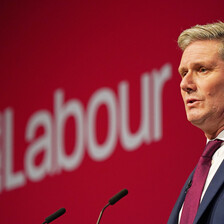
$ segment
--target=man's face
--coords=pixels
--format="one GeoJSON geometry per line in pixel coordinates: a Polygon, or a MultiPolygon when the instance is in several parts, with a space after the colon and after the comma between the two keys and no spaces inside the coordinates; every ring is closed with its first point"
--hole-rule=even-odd
{"type": "Polygon", "coordinates": [[[181,92],[184,101],[187,117],[190,122],[196,126],[200,128],[205,132],[216,132],[220,129],[224,128],[224,60],[220,57],[219,51],[221,44],[220,42],[212,40],[213,41],[198,41],[194,42],[187,47],[183,53],[179,68],[179,73],[181,74],[182,80],[180,84],[181,92]]]}

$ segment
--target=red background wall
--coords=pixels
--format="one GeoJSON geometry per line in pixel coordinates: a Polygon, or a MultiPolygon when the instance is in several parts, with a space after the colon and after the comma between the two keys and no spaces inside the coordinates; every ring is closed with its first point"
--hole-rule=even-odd
{"type": "MultiPolygon", "coordinates": [[[[96,223],[100,211],[110,197],[124,188],[129,189],[129,195],[112,207],[107,208],[101,223],[166,223],[172,208],[188,175],[196,163],[205,142],[203,133],[187,122],[179,90],[180,79],[177,70],[181,54],[177,47],[176,40],[182,30],[196,24],[203,24],[223,19],[224,2],[220,0],[204,1],[143,1],[26,1],[0,1],[0,25],[1,29],[0,42],[0,189],[0,224],[42,223],[46,217],[61,207],[66,207],[67,213],[53,223],[96,223]],[[60,172],[45,173],[40,180],[34,181],[29,178],[24,163],[30,145],[46,134],[46,130],[40,125],[36,131],[32,141],[27,141],[26,137],[27,127],[32,116],[43,109],[55,120],[54,95],[59,88],[64,91],[64,104],[76,99],[83,107],[84,121],[85,125],[84,136],[83,156],[78,167],[70,170],[61,169],[60,172]],[[141,76],[147,72],[151,78],[154,70],[160,71],[167,62],[172,67],[171,75],[162,88],[162,137],[158,140],[143,141],[140,145],[129,152],[122,144],[121,140],[118,86],[125,80],[129,85],[130,103],[130,126],[133,133],[137,132],[141,118],[140,85],[141,76]],[[88,150],[87,122],[88,106],[96,93],[106,87],[113,93],[117,103],[116,137],[113,150],[107,158],[97,161],[92,158],[88,150]],[[23,172],[25,180],[23,185],[9,190],[6,186],[6,152],[9,146],[5,146],[6,136],[4,115],[9,108],[13,113],[11,142],[13,153],[11,159],[12,173],[23,172]]],[[[104,104],[97,109],[96,122],[96,138],[100,146],[106,141],[110,127],[108,111],[104,104]]],[[[64,143],[68,157],[72,154],[78,132],[76,128],[78,121],[69,117],[65,125],[64,143]]],[[[150,129],[153,133],[154,114],[153,109],[158,102],[152,102],[153,93],[150,97],[150,129]]],[[[47,153],[43,150],[35,156],[36,167],[42,166],[47,153]]],[[[56,156],[56,139],[54,135],[51,150],[52,155],[56,156]]],[[[154,90],[150,77],[150,92],[154,90]]],[[[53,126],[53,133],[57,127],[53,126]]]]}

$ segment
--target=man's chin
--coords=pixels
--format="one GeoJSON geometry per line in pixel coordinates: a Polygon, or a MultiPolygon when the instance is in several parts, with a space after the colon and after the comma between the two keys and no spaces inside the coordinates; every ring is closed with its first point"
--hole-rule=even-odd
{"type": "Polygon", "coordinates": [[[204,119],[200,116],[201,117],[197,116],[187,116],[188,121],[193,125],[199,127],[202,125],[203,125],[203,123],[204,119]]]}

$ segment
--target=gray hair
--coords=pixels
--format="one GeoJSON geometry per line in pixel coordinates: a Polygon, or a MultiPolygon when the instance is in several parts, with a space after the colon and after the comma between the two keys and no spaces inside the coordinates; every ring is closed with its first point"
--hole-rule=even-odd
{"type": "Polygon", "coordinates": [[[220,41],[221,44],[222,42],[222,46],[220,49],[220,53],[223,60],[224,58],[224,23],[220,21],[215,23],[203,25],[197,25],[183,31],[178,38],[178,45],[183,52],[191,43],[192,43],[196,41],[203,40],[215,40],[220,41]]]}

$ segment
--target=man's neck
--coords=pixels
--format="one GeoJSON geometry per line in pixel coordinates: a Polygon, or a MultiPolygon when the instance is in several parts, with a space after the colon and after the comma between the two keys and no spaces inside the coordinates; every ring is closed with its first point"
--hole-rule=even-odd
{"type": "Polygon", "coordinates": [[[224,139],[224,127],[221,128],[215,132],[211,133],[206,132],[208,133],[205,132],[205,135],[208,140],[211,140],[217,138],[215,137],[222,136],[224,139]]]}

